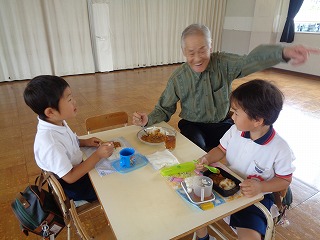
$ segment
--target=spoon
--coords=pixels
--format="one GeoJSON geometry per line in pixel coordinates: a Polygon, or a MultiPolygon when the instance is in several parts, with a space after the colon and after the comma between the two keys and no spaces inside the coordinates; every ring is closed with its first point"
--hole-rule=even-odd
{"type": "MultiPolygon", "coordinates": [[[[216,174],[220,174],[220,170],[214,167],[206,165],[207,164],[202,165],[209,170],[211,172],[216,174]]],[[[198,163],[198,160],[193,160],[193,162],[198,163]]]]}
{"type": "Polygon", "coordinates": [[[147,131],[145,127],[141,126],[142,130],[147,134],[145,135],[149,135],[149,133],[147,131]]]}
{"type": "Polygon", "coordinates": [[[203,166],[207,168],[210,172],[217,174],[220,174],[220,170],[214,167],[210,166],[204,164],[203,166]]]}

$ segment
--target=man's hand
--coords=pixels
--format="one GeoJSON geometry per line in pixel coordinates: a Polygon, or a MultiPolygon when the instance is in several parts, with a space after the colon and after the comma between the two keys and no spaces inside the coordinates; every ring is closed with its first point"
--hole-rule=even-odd
{"type": "Polygon", "coordinates": [[[144,127],[142,126],[145,126],[148,122],[148,117],[146,113],[134,112],[133,114],[133,118],[132,123],[135,125],[144,127]]]}
{"type": "Polygon", "coordinates": [[[307,60],[310,54],[320,54],[320,49],[314,48],[308,48],[302,45],[294,45],[296,46],[286,47],[283,50],[283,58],[285,59],[289,59],[289,61],[292,65],[297,66],[305,63],[307,60]]]}

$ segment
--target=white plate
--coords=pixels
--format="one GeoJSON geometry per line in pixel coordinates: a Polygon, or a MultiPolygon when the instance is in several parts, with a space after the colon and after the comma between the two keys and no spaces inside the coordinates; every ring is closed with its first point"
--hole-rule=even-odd
{"type": "Polygon", "coordinates": [[[148,127],[140,130],[137,134],[137,138],[142,142],[149,145],[159,145],[163,144],[164,141],[157,143],[152,143],[145,141],[141,138],[142,136],[146,135],[146,131],[147,133],[151,133],[159,129],[160,129],[160,133],[166,134],[166,132],[168,132],[175,131],[164,127],[158,127],[154,126],[152,127],[148,127]]]}

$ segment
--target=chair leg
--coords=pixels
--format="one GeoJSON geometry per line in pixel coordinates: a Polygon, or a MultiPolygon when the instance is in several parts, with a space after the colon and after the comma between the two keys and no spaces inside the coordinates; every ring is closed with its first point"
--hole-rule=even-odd
{"type": "Polygon", "coordinates": [[[71,239],[71,235],[70,224],[68,224],[67,227],[67,240],[70,240],[71,239]]]}
{"type": "Polygon", "coordinates": [[[192,240],[196,240],[197,236],[196,237],[196,232],[194,232],[192,240]]]}
{"type": "Polygon", "coordinates": [[[211,225],[208,226],[223,240],[229,240],[225,235],[218,230],[218,229],[211,225]]]}
{"type": "MultiPolygon", "coordinates": [[[[274,233],[275,231],[274,221],[271,215],[271,214],[265,206],[259,202],[254,204],[257,207],[263,212],[266,217],[267,221],[267,227],[265,237],[264,239],[267,240],[272,240],[275,235],[274,233]]],[[[224,240],[228,240],[229,239],[225,237],[223,233],[222,233],[216,228],[211,225],[209,225],[210,228],[224,240]]],[[[194,232],[193,239],[194,240],[196,240],[196,232],[194,232]]]]}

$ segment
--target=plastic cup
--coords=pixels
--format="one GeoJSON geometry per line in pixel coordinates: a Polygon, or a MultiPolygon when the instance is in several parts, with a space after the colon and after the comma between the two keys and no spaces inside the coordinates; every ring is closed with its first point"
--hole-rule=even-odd
{"type": "Polygon", "coordinates": [[[198,198],[199,196],[200,201],[203,201],[211,197],[212,193],[213,181],[209,177],[203,176],[195,176],[193,180],[193,189],[194,193],[198,198]]]}
{"type": "Polygon", "coordinates": [[[171,150],[169,151],[173,151],[175,149],[176,145],[176,132],[172,130],[168,130],[167,132],[166,130],[165,137],[165,145],[166,149],[171,150]]]}
{"type": "Polygon", "coordinates": [[[119,152],[120,156],[120,166],[124,168],[128,168],[132,166],[134,163],[134,156],[135,150],[132,148],[124,148],[119,152]]]}

